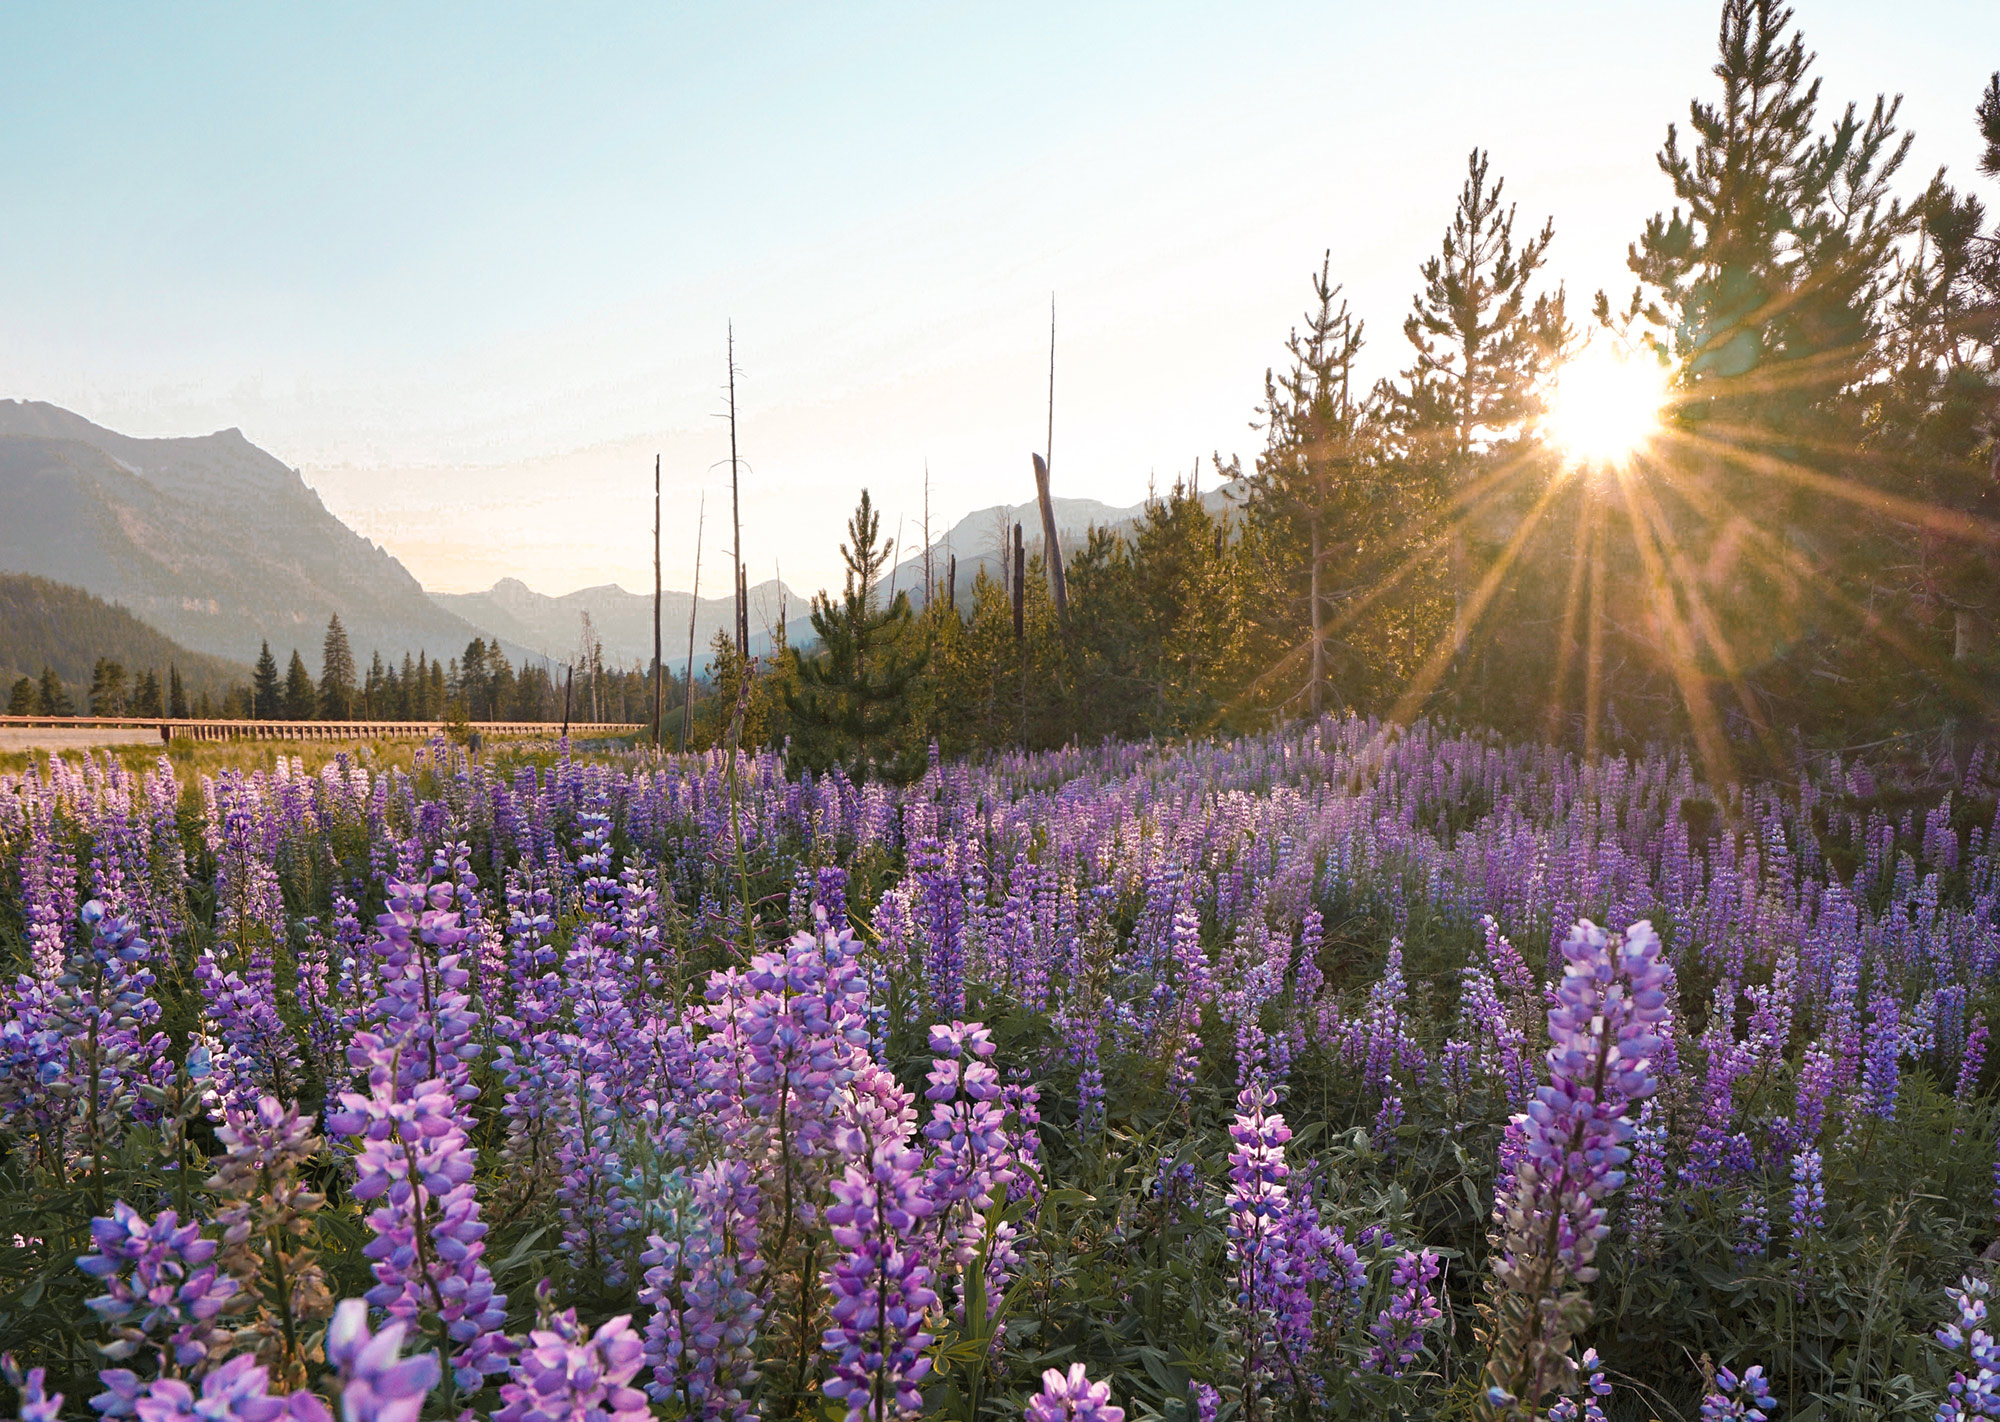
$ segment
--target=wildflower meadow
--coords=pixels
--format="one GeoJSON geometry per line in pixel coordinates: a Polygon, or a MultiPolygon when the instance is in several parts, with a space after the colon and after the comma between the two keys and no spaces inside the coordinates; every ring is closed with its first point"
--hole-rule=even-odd
{"type": "Polygon", "coordinates": [[[364,754],[199,772],[188,759],[50,758],[0,776],[0,941],[14,958],[0,1016],[0,1340],[21,1416],[321,1422],[788,1417],[1218,1422],[1334,1416],[1752,1419],[2000,1416],[2000,1350],[1985,1327],[1996,1204],[1996,1108],[1988,1051],[2000,977],[1995,767],[1984,760],[1820,761],[1793,783],[1709,786],[1681,754],[1585,761],[1543,745],[1346,717],[1238,739],[939,760],[904,788],[787,771],[776,753],[474,755],[440,740],[395,764],[364,754]]]}

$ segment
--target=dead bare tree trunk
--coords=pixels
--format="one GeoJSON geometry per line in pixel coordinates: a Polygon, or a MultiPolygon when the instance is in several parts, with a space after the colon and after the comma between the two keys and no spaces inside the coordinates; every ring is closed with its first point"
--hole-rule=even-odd
{"type": "Polygon", "coordinates": [[[656,452],[654,549],[655,581],[653,615],[654,644],[653,671],[654,704],[653,711],[653,741],[656,752],[662,745],[663,674],[661,617],[662,607],[661,552],[661,468],[660,457],[656,452]]]}
{"type": "Polygon", "coordinates": [[[1321,555],[1319,518],[1316,514],[1311,521],[1311,557],[1309,582],[1311,654],[1311,678],[1309,700],[1311,714],[1317,721],[1323,710],[1324,660],[1324,642],[1321,618],[1321,555]]]}
{"type": "Polygon", "coordinates": [[[705,525],[705,492],[699,505],[697,542],[697,553],[694,570],[694,584],[691,599],[688,641],[688,653],[685,674],[683,715],[679,749],[685,754],[689,746],[691,726],[691,694],[693,658],[695,653],[696,619],[699,603],[699,583],[702,547],[702,536],[705,525]]]}
{"type": "Polygon", "coordinates": [[[741,541],[739,461],[738,453],[735,386],[736,369],[733,359],[733,320],[728,332],[730,456],[732,491],[733,549],[735,572],[733,582],[735,601],[735,634],[739,657],[747,659],[748,621],[741,541]]]}
{"type": "Polygon", "coordinates": [[[1013,542],[1012,607],[1014,636],[1018,643],[1024,636],[1025,586],[1025,553],[1021,526],[1018,522],[1013,525],[1013,542]]]}
{"type": "Polygon", "coordinates": [[[1052,503],[1048,465],[1040,454],[1032,456],[1045,543],[1045,557],[1047,561],[1052,593],[1060,624],[1067,631],[1068,619],[1065,570],[1052,503]]]}

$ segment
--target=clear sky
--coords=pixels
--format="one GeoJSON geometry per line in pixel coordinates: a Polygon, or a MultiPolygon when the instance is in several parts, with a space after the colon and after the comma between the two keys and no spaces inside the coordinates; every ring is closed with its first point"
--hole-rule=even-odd
{"type": "MultiPolygon", "coordinates": [[[[697,500],[708,492],[708,576],[728,549],[724,329],[736,321],[746,557],[805,590],[837,581],[839,525],[865,482],[914,548],[927,460],[935,525],[1033,492],[1027,454],[1044,440],[1049,294],[1058,300],[1055,490],[1130,504],[1210,452],[1254,451],[1248,416],[1325,250],[1368,327],[1374,371],[1405,363],[1400,327],[1422,258],[1437,247],[1471,146],[1487,146],[1526,222],[1556,219],[1552,270],[1578,296],[1626,289],[1624,246],[1670,195],[1652,157],[1692,96],[1710,93],[1717,3],[1418,1],[1393,5],[39,5],[0,6],[0,396],[51,400],[133,435],[196,434],[231,426],[303,471],[331,508],[439,590],[468,590],[512,574],[549,593],[607,581],[649,585],[651,461],[665,459],[667,585],[691,581],[697,500]]],[[[1996,0],[1796,0],[1830,103],[1904,92],[1914,181],[1941,165],[1974,182],[1972,106],[2000,55],[1996,0]]]]}

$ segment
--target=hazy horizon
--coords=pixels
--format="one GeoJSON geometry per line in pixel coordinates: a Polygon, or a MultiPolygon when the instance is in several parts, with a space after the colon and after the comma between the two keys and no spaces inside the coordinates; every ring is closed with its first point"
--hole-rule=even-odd
{"type": "MultiPolygon", "coordinates": [[[[1180,7],[954,13],[887,8],[706,13],[367,8],[340,12],[15,10],[0,16],[9,83],[0,95],[0,251],[23,280],[0,291],[0,396],[48,400],[133,436],[200,434],[231,426],[304,473],[331,510],[442,592],[479,590],[508,575],[552,596],[608,582],[650,591],[651,470],[659,451],[666,481],[665,584],[691,586],[696,502],[706,490],[708,559],[728,556],[723,333],[735,319],[749,575],[806,590],[837,583],[839,527],[864,482],[913,550],[928,459],[935,533],[974,509],[1033,496],[1026,455],[1045,438],[1049,293],[1057,300],[1056,493],[1129,506],[1212,452],[1252,454],[1249,415],[1325,249],[1369,331],[1372,374],[1406,363],[1400,327],[1423,258],[1436,249],[1472,145],[1487,147],[1526,225],[1557,224],[1550,270],[1581,309],[1599,286],[1625,293],[1624,247],[1671,197],[1652,157],[1693,96],[1711,93],[1716,4],[1550,5],[1504,14],[1464,4],[1349,16],[1288,6],[1215,18],[1180,7]]],[[[1881,7],[1806,1],[1795,7],[1831,109],[1901,90],[1915,141],[1905,187],[1942,165],[1971,178],[1972,108],[2000,49],[2000,14],[1978,2],[1881,7]],[[1940,27],[1993,43],[1937,45],[1940,27]]]]}

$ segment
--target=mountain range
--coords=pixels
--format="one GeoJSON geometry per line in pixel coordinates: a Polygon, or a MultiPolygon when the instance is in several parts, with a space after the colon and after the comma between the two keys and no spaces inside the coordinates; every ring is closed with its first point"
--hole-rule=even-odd
{"type": "MultiPolygon", "coordinates": [[[[586,613],[608,666],[647,665],[652,655],[652,596],[608,584],[551,597],[508,577],[482,593],[429,594],[400,561],[335,518],[298,473],[232,429],[197,438],[143,439],[121,435],[53,404],[0,399],[0,572],[30,574],[80,589],[117,606],[181,646],[243,665],[267,639],[281,662],[297,647],[314,667],[328,617],[339,614],[362,666],[376,651],[392,662],[408,652],[454,657],[476,636],[498,641],[509,658],[570,662],[578,656],[586,613]]],[[[931,543],[930,578],[941,581],[955,553],[958,599],[969,598],[980,571],[1000,578],[1016,521],[1032,554],[1042,543],[1039,509],[1030,501],[969,513],[931,543]]],[[[732,624],[732,598],[662,594],[663,651],[670,666],[685,659],[691,609],[699,665],[714,634],[732,624]]],[[[774,580],[749,588],[752,652],[765,652],[782,632],[794,646],[811,640],[810,599],[774,580]]],[[[1090,527],[1123,528],[1139,519],[1147,508],[1060,497],[1052,500],[1059,538],[1067,555],[1081,547],[1090,527]]],[[[929,588],[922,551],[900,558],[878,591],[906,590],[920,606],[929,588]]],[[[1202,495],[1210,510],[1228,515],[1227,489],[1202,495]]]]}
{"type": "Polygon", "coordinates": [[[340,523],[296,472],[233,429],[195,438],[139,439],[120,435],[52,404],[0,400],[0,571],[28,573],[78,587],[120,606],[185,647],[247,663],[267,638],[281,661],[296,646],[314,667],[329,617],[338,612],[363,666],[373,651],[398,660],[405,651],[455,656],[483,630],[433,601],[400,561],[340,523]]]}
{"type": "MultiPolygon", "coordinates": [[[[581,617],[587,613],[608,665],[650,664],[652,652],[652,597],[611,583],[555,597],[537,592],[509,577],[484,592],[430,595],[439,605],[559,663],[573,659],[581,645],[581,617]]],[[[1017,505],[996,505],[965,516],[932,543],[929,580],[922,551],[902,558],[877,586],[878,596],[904,590],[920,608],[931,580],[941,584],[956,555],[956,598],[969,600],[981,571],[999,581],[1014,522],[1022,523],[1024,543],[1031,554],[1040,551],[1042,536],[1038,503],[1031,501],[1017,505]]],[[[811,642],[810,598],[774,579],[749,588],[752,653],[761,654],[773,644],[782,608],[786,641],[793,646],[811,642]]],[[[1091,527],[1127,529],[1143,515],[1146,504],[1120,507],[1089,499],[1052,499],[1059,539],[1067,557],[1083,546],[1091,527]]],[[[690,594],[666,590],[662,597],[663,648],[668,665],[685,663],[690,594]]],[[[696,666],[701,666],[714,633],[732,626],[733,600],[702,598],[695,612],[696,666]]],[[[1204,492],[1203,503],[1220,517],[1230,516],[1230,488],[1204,492]]]]}
{"type": "MultiPolygon", "coordinates": [[[[555,596],[537,593],[515,578],[504,578],[484,592],[430,595],[439,606],[556,662],[569,663],[582,653],[582,618],[587,615],[607,666],[651,665],[653,634],[653,597],[609,584],[555,596]]],[[[661,596],[663,660],[672,667],[686,661],[691,607],[693,611],[697,668],[705,661],[714,633],[734,627],[734,598],[694,598],[688,593],[667,590],[661,596]]],[[[797,613],[806,602],[775,579],[748,588],[752,654],[768,650],[779,618],[797,613]]]]}

